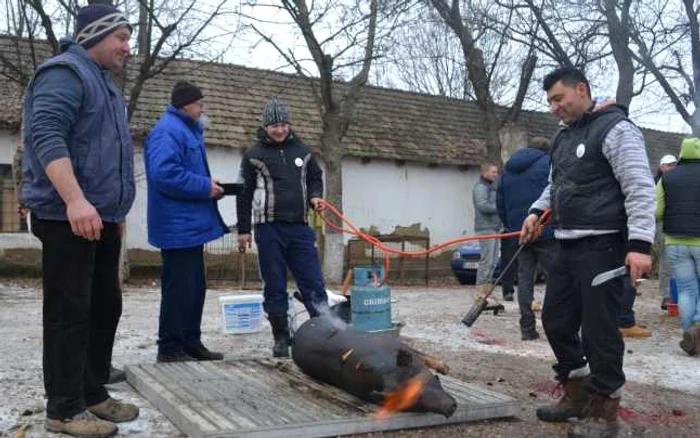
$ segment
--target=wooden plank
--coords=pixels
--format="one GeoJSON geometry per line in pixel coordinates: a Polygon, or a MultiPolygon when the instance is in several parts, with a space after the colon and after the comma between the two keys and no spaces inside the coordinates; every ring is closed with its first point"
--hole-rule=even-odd
{"type": "Polygon", "coordinates": [[[358,399],[342,390],[312,379],[301,372],[291,361],[266,358],[251,358],[216,362],[187,362],[172,364],[152,364],[127,367],[127,379],[138,391],[183,431],[193,438],[236,437],[284,438],[291,437],[319,437],[425,427],[512,416],[519,411],[518,403],[510,397],[465,383],[447,376],[440,376],[443,387],[457,399],[458,406],[454,415],[448,419],[436,414],[422,413],[396,413],[381,419],[375,417],[378,406],[358,399]]]}
{"type": "Polygon", "coordinates": [[[125,369],[127,380],[135,389],[160,411],[164,414],[182,431],[192,438],[203,438],[205,434],[210,435],[217,427],[208,420],[201,416],[197,411],[193,409],[181,398],[160,383],[147,369],[151,372],[151,367],[138,365],[127,365],[125,369]]]}

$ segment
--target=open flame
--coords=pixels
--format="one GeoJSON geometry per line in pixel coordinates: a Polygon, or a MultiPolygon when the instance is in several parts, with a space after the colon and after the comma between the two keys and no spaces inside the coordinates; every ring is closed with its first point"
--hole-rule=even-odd
{"type": "Polygon", "coordinates": [[[376,418],[384,418],[395,412],[403,411],[408,409],[416,403],[420,396],[427,380],[425,373],[420,373],[407,381],[395,390],[389,393],[385,396],[383,404],[381,408],[376,414],[376,418]]]}

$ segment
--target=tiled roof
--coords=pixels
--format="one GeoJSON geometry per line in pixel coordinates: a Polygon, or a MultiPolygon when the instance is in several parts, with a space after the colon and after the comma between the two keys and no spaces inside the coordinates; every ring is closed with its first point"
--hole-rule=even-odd
{"type": "MultiPolygon", "coordinates": [[[[212,122],[205,135],[208,144],[236,148],[247,147],[253,140],[256,129],[261,119],[262,107],[271,96],[278,95],[292,107],[292,124],[299,136],[313,146],[318,146],[321,132],[320,110],[309,85],[308,79],[293,75],[232,65],[186,60],[176,60],[162,73],[146,82],[130,125],[136,137],[143,137],[162,113],[169,100],[171,88],[177,80],[191,80],[202,88],[205,95],[205,108],[212,122]]],[[[367,86],[363,88],[356,109],[355,118],[344,140],[348,156],[391,159],[438,164],[478,165],[485,155],[484,142],[485,132],[479,109],[473,102],[415,93],[367,86]]],[[[644,129],[653,170],[663,154],[677,152],[682,135],[644,129]]],[[[0,112],[0,127],[12,128],[18,126],[20,113],[19,88],[9,81],[0,81],[0,95],[5,105],[5,111],[0,112]]],[[[543,112],[523,111],[517,124],[531,136],[551,137],[556,132],[557,122],[553,116],[543,112]]],[[[16,45],[11,38],[0,37],[0,51],[9,57],[16,56],[16,45]]],[[[133,83],[128,79],[136,76],[137,58],[131,58],[125,89],[129,90],[133,83]]],[[[341,93],[344,85],[338,83],[336,93],[341,93]]]]}

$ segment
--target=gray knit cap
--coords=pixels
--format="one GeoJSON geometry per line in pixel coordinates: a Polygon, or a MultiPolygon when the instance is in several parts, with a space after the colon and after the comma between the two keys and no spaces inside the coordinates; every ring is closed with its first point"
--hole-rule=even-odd
{"type": "Polygon", "coordinates": [[[276,95],[264,106],[263,115],[263,125],[266,126],[277,123],[290,123],[290,113],[289,106],[282,102],[281,103],[276,95]]]}

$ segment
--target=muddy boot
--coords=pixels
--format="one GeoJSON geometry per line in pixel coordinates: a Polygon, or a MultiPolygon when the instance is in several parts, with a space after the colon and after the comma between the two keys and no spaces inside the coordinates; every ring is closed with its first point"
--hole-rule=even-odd
{"type": "Polygon", "coordinates": [[[104,401],[95,405],[90,406],[87,408],[90,413],[101,419],[114,423],[121,423],[135,420],[139,415],[139,408],[132,404],[119,401],[110,397],[104,401]]]}
{"type": "Polygon", "coordinates": [[[270,322],[274,339],[273,353],[273,357],[289,357],[289,351],[290,339],[288,319],[287,313],[272,313],[267,315],[270,322]]]}
{"type": "Polygon", "coordinates": [[[564,388],[565,394],[555,404],[538,408],[536,413],[539,420],[549,422],[567,422],[569,418],[575,417],[580,418],[584,418],[584,410],[590,399],[590,394],[585,390],[585,386],[588,380],[588,376],[578,378],[558,377],[564,388]]]}
{"type": "Polygon", "coordinates": [[[683,332],[683,337],[679,344],[681,349],[691,356],[694,356],[700,352],[700,324],[696,324],[688,330],[683,332]]]}
{"type": "Polygon", "coordinates": [[[93,437],[98,438],[114,436],[118,430],[117,426],[113,422],[104,421],[96,417],[87,411],[84,411],[72,417],[61,420],[47,418],[45,422],[45,429],[50,432],[60,433],[76,437],[93,437]]]}
{"type": "Polygon", "coordinates": [[[568,438],[612,438],[617,436],[619,429],[619,425],[617,417],[617,412],[621,398],[611,398],[603,394],[596,393],[592,395],[591,399],[585,410],[585,419],[571,426],[568,431],[568,438]]]}

